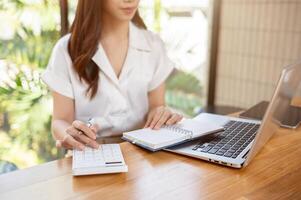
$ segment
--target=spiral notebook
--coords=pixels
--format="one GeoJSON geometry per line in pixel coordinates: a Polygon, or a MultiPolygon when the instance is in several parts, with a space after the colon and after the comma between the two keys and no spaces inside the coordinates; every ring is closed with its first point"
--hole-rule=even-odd
{"type": "Polygon", "coordinates": [[[182,143],[186,142],[205,135],[223,130],[223,127],[214,124],[201,121],[197,121],[192,119],[187,119],[175,125],[164,125],[160,130],[155,130],[148,128],[123,133],[123,139],[137,145],[152,151],[157,151],[169,147],[182,143]]]}

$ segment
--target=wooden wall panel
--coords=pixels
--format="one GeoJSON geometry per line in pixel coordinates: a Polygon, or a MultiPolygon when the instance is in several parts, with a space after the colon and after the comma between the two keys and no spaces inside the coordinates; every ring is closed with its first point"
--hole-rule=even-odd
{"type": "Polygon", "coordinates": [[[269,100],[273,94],[274,88],[280,75],[282,68],[301,59],[301,0],[222,0],[219,27],[219,42],[217,56],[217,77],[215,97],[215,105],[228,105],[246,108],[262,100],[269,100]]]}

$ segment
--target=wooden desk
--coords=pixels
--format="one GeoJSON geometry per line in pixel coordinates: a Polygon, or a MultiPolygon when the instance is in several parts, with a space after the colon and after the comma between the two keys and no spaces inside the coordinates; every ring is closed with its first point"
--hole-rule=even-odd
{"type": "Polygon", "coordinates": [[[135,146],[128,143],[121,144],[124,156],[129,168],[129,172],[124,174],[104,175],[80,177],[72,177],[71,172],[71,159],[67,158],[26,169],[10,173],[0,176],[0,199],[52,199],[56,200],[63,199],[164,199],[186,199],[297,199],[301,199],[301,128],[297,131],[281,130],[276,134],[247,168],[241,170],[229,168],[199,160],[166,152],[150,153],[135,146]]]}

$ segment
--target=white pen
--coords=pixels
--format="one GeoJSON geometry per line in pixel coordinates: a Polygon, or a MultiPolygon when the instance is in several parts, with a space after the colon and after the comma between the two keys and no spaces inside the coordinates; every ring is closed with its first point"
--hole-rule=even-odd
{"type": "Polygon", "coordinates": [[[92,124],[91,120],[92,122],[92,118],[89,118],[89,119],[86,124],[88,127],[89,128],[91,128],[92,124]]]}
{"type": "Polygon", "coordinates": [[[89,119],[86,124],[88,127],[89,128],[91,128],[93,124],[92,122],[93,118],[89,118],[89,119]]]}

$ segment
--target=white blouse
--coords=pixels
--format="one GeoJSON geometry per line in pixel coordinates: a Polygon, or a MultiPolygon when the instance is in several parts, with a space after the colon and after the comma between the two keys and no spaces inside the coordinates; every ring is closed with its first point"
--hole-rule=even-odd
{"type": "Polygon", "coordinates": [[[42,80],[48,85],[50,89],[64,96],[74,99],[75,103],[75,119],[85,121],[91,118],[102,128],[97,135],[103,137],[120,135],[122,132],[132,130],[136,128],[144,122],[149,107],[148,100],[148,92],[154,90],[165,81],[174,68],[174,64],[170,60],[167,55],[163,41],[158,36],[151,32],[146,30],[140,29],[131,22],[129,30],[129,48],[119,79],[116,75],[101,44],[100,43],[98,49],[92,59],[97,64],[100,69],[99,75],[100,75],[98,91],[92,101],[85,93],[87,89],[87,84],[80,81],[78,76],[73,67],[72,62],[67,49],[70,34],[65,36],[58,41],[54,48],[47,68],[42,76],[42,80]]]}

